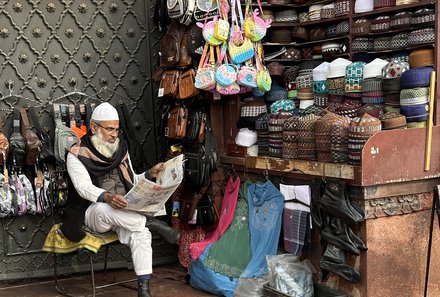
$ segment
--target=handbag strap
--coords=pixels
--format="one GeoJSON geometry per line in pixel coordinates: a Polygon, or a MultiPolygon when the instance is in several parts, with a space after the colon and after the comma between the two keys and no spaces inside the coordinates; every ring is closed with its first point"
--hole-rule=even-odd
{"type": "Polygon", "coordinates": [[[207,54],[208,52],[209,44],[207,43],[205,43],[202,55],[199,62],[198,69],[199,70],[201,70],[206,63],[207,54]]]}

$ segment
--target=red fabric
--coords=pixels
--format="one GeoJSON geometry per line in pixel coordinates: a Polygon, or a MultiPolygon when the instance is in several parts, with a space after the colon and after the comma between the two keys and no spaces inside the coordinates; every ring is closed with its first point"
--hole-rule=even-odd
{"type": "Polygon", "coordinates": [[[240,187],[240,180],[238,176],[234,181],[232,177],[230,177],[226,186],[223,199],[220,217],[219,224],[217,228],[213,232],[206,234],[205,240],[198,242],[194,243],[190,245],[190,250],[192,258],[195,261],[203,252],[208,245],[218,240],[220,237],[227,229],[231,223],[234,216],[237,201],[240,187]]]}

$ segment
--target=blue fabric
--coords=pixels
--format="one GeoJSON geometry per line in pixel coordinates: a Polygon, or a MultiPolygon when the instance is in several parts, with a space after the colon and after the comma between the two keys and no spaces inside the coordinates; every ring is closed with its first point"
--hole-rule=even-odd
{"type": "Polygon", "coordinates": [[[220,274],[206,267],[203,263],[208,254],[212,244],[209,244],[205,249],[201,256],[195,261],[191,261],[190,272],[190,282],[193,287],[199,290],[205,291],[216,295],[220,295],[228,297],[233,297],[234,292],[238,282],[238,278],[231,278],[227,276],[220,274]]]}
{"type": "Polygon", "coordinates": [[[151,278],[151,274],[146,274],[144,275],[138,275],[137,278],[139,280],[149,280],[151,278]]]}
{"type": "Polygon", "coordinates": [[[280,191],[273,185],[271,181],[267,180],[266,182],[253,184],[248,187],[249,219],[249,224],[251,236],[251,240],[252,258],[248,265],[240,277],[247,278],[256,277],[260,277],[268,272],[266,260],[266,255],[276,255],[278,246],[282,220],[282,213],[284,205],[284,198],[280,191]]]}

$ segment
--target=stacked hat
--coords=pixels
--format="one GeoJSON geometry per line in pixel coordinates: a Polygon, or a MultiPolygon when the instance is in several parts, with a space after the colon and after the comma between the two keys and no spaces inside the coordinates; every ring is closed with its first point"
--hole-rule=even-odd
{"type": "Polygon", "coordinates": [[[276,112],[278,113],[271,113],[269,117],[268,125],[268,129],[269,135],[268,134],[269,146],[269,156],[274,157],[281,157],[282,155],[282,135],[283,125],[281,125],[278,119],[279,113],[281,112],[276,112]]]}
{"type": "Polygon", "coordinates": [[[410,32],[408,36],[408,44],[409,46],[413,46],[423,44],[427,44],[434,43],[435,41],[435,31],[433,27],[430,27],[426,28],[413,31],[410,32]]]}
{"type": "Polygon", "coordinates": [[[268,128],[269,114],[265,113],[258,116],[255,122],[255,129],[257,133],[258,153],[260,155],[269,155],[269,139],[268,141],[269,135],[268,128]]]}
{"type": "Polygon", "coordinates": [[[292,82],[296,82],[296,78],[297,78],[299,71],[299,65],[294,65],[285,69],[283,73],[283,81],[286,83],[292,82]]]}
{"type": "Polygon", "coordinates": [[[282,99],[276,101],[270,105],[270,112],[272,113],[276,113],[282,110],[291,112],[292,111],[296,108],[295,103],[293,100],[289,99],[282,99]]]}
{"type": "Polygon", "coordinates": [[[335,5],[335,16],[339,16],[346,15],[349,13],[350,7],[349,9],[350,3],[350,1],[348,0],[336,0],[335,5]]]}
{"type": "Polygon", "coordinates": [[[377,9],[385,7],[391,7],[396,5],[396,0],[374,0],[374,9],[377,9]]]}
{"type": "Polygon", "coordinates": [[[383,104],[385,100],[382,85],[382,68],[388,64],[388,61],[377,58],[364,66],[364,80],[362,84],[362,102],[366,104],[383,104]]]}
{"type": "Polygon", "coordinates": [[[423,48],[421,49],[417,49],[412,51],[409,55],[409,63],[411,67],[412,68],[428,66],[432,66],[435,64],[434,53],[434,49],[432,48],[423,48]]]}
{"type": "Polygon", "coordinates": [[[296,26],[294,26],[291,31],[291,37],[293,40],[308,41],[309,39],[309,34],[308,30],[304,27],[296,26]]]}
{"type": "Polygon", "coordinates": [[[298,18],[297,11],[294,9],[283,9],[285,10],[280,10],[275,12],[275,22],[298,22],[299,19],[298,18]]]}
{"type": "Polygon", "coordinates": [[[362,104],[360,100],[346,99],[335,109],[335,113],[342,116],[346,116],[352,118],[354,118],[357,114],[358,109],[360,108],[362,104]]]}
{"type": "Polygon", "coordinates": [[[321,17],[322,19],[333,18],[335,17],[335,8],[334,3],[329,3],[331,4],[324,5],[321,9],[321,17]]]}
{"type": "Polygon", "coordinates": [[[317,27],[312,28],[309,33],[309,37],[310,41],[313,41],[322,40],[326,38],[327,29],[324,28],[320,26],[315,26],[317,27]]]}
{"type": "Polygon", "coordinates": [[[391,47],[391,38],[388,36],[382,36],[374,39],[374,51],[378,51],[389,50],[391,47]]]}
{"type": "Polygon", "coordinates": [[[353,23],[352,32],[353,36],[364,36],[369,34],[370,32],[370,20],[365,18],[361,18],[357,20],[356,20],[354,24],[353,23]]]}
{"type": "Polygon", "coordinates": [[[319,65],[313,69],[313,85],[314,99],[314,103],[316,106],[323,107],[327,106],[327,100],[328,86],[327,77],[329,65],[331,63],[325,62],[324,62],[319,65]]]}
{"type": "Polygon", "coordinates": [[[384,114],[384,109],[383,105],[366,104],[362,106],[357,110],[357,116],[361,116],[365,113],[367,113],[374,117],[379,118],[384,114]]]}
{"type": "Polygon", "coordinates": [[[374,8],[374,0],[356,0],[355,3],[355,10],[354,8],[355,13],[360,13],[372,11],[374,8]]]}
{"type": "Polygon", "coordinates": [[[337,55],[341,54],[340,53],[339,43],[333,42],[324,42],[322,45],[322,54],[323,58],[327,60],[332,59],[337,55]]]}
{"type": "Polygon", "coordinates": [[[316,144],[317,158],[319,162],[331,162],[331,128],[333,123],[341,118],[341,117],[332,112],[326,111],[324,115],[316,121],[315,126],[315,134],[316,144]]]}
{"type": "Polygon", "coordinates": [[[390,44],[390,48],[393,49],[403,49],[407,48],[408,44],[408,38],[409,34],[405,32],[403,32],[392,36],[391,39],[390,44]]]}
{"type": "Polygon", "coordinates": [[[270,31],[269,36],[269,41],[275,43],[290,43],[291,41],[291,33],[289,29],[274,29],[270,31]]]}
{"type": "Polygon", "coordinates": [[[392,112],[388,112],[384,114],[380,117],[380,118],[382,125],[382,129],[384,130],[405,129],[406,129],[407,125],[406,119],[404,115],[398,113],[392,112]]]}
{"type": "Polygon", "coordinates": [[[336,121],[332,122],[331,129],[331,162],[336,163],[346,163],[348,160],[348,136],[349,128],[351,121],[351,119],[347,117],[342,117],[336,121]]]}
{"type": "Polygon", "coordinates": [[[400,110],[403,115],[405,115],[407,123],[412,123],[417,122],[419,123],[427,121],[428,111],[429,92],[430,76],[431,72],[435,69],[431,67],[419,67],[417,68],[413,68],[404,72],[401,79],[401,85],[402,89],[400,93],[400,110]]]}
{"type": "Polygon", "coordinates": [[[321,9],[322,9],[324,5],[322,4],[317,4],[309,6],[308,18],[310,21],[314,21],[322,19],[321,18],[321,9]]]}
{"type": "Polygon", "coordinates": [[[245,98],[241,104],[240,114],[240,118],[237,125],[240,128],[248,128],[253,130],[255,127],[255,122],[258,116],[263,113],[267,113],[267,107],[264,98],[254,97],[248,97],[250,98],[245,98]]]}
{"type": "Polygon", "coordinates": [[[286,88],[278,85],[272,85],[270,91],[265,94],[265,96],[266,100],[270,102],[274,102],[278,100],[287,99],[287,92],[286,88]]]}
{"type": "Polygon", "coordinates": [[[349,131],[348,139],[348,143],[349,163],[355,165],[360,165],[361,163],[362,148],[369,138],[381,130],[381,122],[379,119],[372,116],[365,112],[361,117],[355,117],[350,124],[349,131]]]}
{"type": "Polygon", "coordinates": [[[307,22],[309,21],[308,16],[308,12],[301,12],[301,14],[300,12],[298,16],[299,18],[299,22],[302,23],[307,22]]]}
{"type": "Polygon", "coordinates": [[[292,47],[285,50],[287,51],[283,53],[282,58],[285,59],[291,60],[293,61],[297,61],[301,59],[301,51],[298,49],[292,47]]]}
{"type": "Polygon", "coordinates": [[[337,58],[329,64],[329,68],[327,77],[329,88],[329,94],[336,95],[343,95],[345,88],[345,77],[346,67],[352,62],[348,60],[343,58],[337,58]]]}
{"type": "Polygon", "coordinates": [[[293,159],[297,158],[297,130],[299,118],[299,116],[293,116],[285,120],[283,128],[283,143],[282,154],[283,158],[289,159],[293,159]]]}
{"type": "Polygon", "coordinates": [[[390,28],[391,29],[393,29],[406,28],[411,26],[411,20],[412,12],[404,11],[402,12],[400,12],[391,17],[390,28]]]}
{"type": "Polygon", "coordinates": [[[391,20],[390,16],[386,15],[382,15],[384,16],[380,16],[372,20],[370,24],[370,28],[371,32],[385,32],[389,30],[390,28],[390,24],[391,20]]]}
{"type": "Polygon", "coordinates": [[[356,37],[358,38],[354,38],[352,42],[352,49],[353,53],[364,52],[369,52],[374,50],[374,41],[372,38],[364,37],[356,37]]]}
{"type": "Polygon", "coordinates": [[[410,68],[408,63],[396,59],[392,59],[389,63],[382,68],[383,86],[383,90],[387,96],[386,98],[386,103],[391,103],[390,106],[396,106],[391,102],[387,102],[389,99],[395,98],[395,95],[391,95],[388,97],[387,95],[393,93],[400,93],[401,87],[400,83],[402,74],[410,68]]]}
{"type": "Polygon", "coordinates": [[[364,67],[366,63],[364,62],[354,62],[346,66],[345,81],[345,92],[349,93],[354,92],[352,93],[362,92],[363,73],[364,67]]]}
{"type": "Polygon", "coordinates": [[[396,6],[400,5],[404,5],[409,4],[416,3],[420,0],[396,0],[396,6]]]}
{"type": "Polygon", "coordinates": [[[336,25],[336,35],[338,36],[347,35],[349,31],[349,22],[347,21],[342,21],[336,25]]]}
{"type": "Polygon", "coordinates": [[[409,51],[405,50],[397,52],[391,57],[394,59],[395,59],[405,62],[409,62],[409,51]]]}
{"type": "Polygon", "coordinates": [[[327,29],[327,38],[331,38],[336,37],[337,33],[337,25],[329,25],[327,29]]]}
{"type": "Polygon", "coordinates": [[[314,114],[308,114],[308,115],[301,117],[298,122],[297,136],[298,138],[298,159],[307,160],[316,160],[317,157],[316,152],[315,129],[315,123],[320,117],[314,114]]]}
{"type": "Polygon", "coordinates": [[[272,11],[268,9],[263,9],[262,13],[260,17],[264,20],[266,21],[267,20],[275,21],[275,17],[273,11],[272,11]]]}
{"type": "Polygon", "coordinates": [[[238,132],[235,139],[235,143],[240,146],[245,147],[250,147],[257,143],[257,133],[254,131],[247,128],[241,128],[238,132]]]}
{"type": "Polygon", "coordinates": [[[435,20],[435,13],[434,9],[426,8],[422,8],[413,13],[410,21],[411,25],[418,26],[422,26],[427,25],[434,24],[435,20]]]}
{"type": "Polygon", "coordinates": [[[283,74],[285,67],[285,66],[277,62],[270,62],[266,67],[268,70],[271,76],[280,76],[283,74]]]}

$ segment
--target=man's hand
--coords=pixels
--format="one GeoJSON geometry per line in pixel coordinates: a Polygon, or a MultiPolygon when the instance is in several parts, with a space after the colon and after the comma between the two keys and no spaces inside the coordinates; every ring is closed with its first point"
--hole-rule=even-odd
{"type": "Polygon", "coordinates": [[[164,163],[162,162],[160,163],[159,163],[152,167],[149,171],[149,173],[150,177],[155,178],[157,177],[158,173],[164,169],[164,163]]]}
{"type": "Polygon", "coordinates": [[[124,197],[124,196],[117,194],[106,193],[104,196],[104,201],[112,207],[116,209],[118,209],[125,208],[128,204],[127,200],[124,197]]]}

